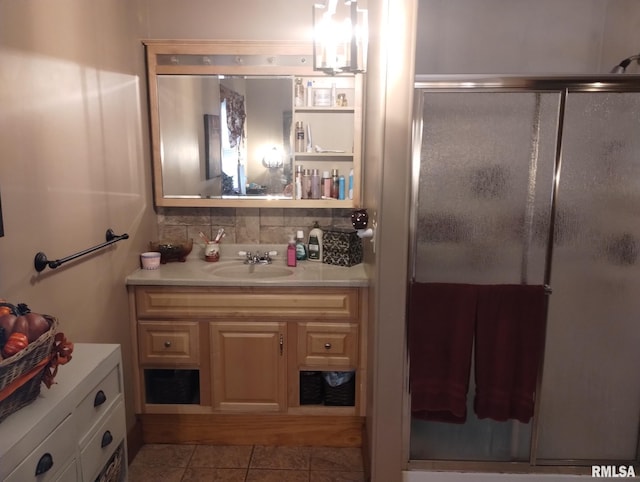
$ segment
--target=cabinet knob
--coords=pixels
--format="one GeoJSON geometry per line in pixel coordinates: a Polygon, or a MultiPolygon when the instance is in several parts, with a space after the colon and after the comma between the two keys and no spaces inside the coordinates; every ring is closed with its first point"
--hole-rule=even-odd
{"type": "Polygon", "coordinates": [[[101,444],[101,448],[104,448],[113,442],[113,437],[109,430],[105,431],[102,437],[101,444]]]}
{"type": "Polygon", "coordinates": [[[332,348],[332,344],[330,343],[325,343],[324,345],[325,349],[330,350],[332,348]]]}
{"type": "Polygon", "coordinates": [[[35,475],[38,476],[50,470],[53,466],[53,456],[49,453],[45,453],[39,460],[36,467],[35,475]]]}
{"type": "Polygon", "coordinates": [[[94,400],[94,407],[97,407],[103,404],[107,399],[106,395],[105,394],[102,390],[99,390],[96,394],[94,400]]]}
{"type": "Polygon", "coordinates": [[[171,341],[168,340],[164,342],[164,347],[166,348],[170,348],[171,346],[171,341]]]}

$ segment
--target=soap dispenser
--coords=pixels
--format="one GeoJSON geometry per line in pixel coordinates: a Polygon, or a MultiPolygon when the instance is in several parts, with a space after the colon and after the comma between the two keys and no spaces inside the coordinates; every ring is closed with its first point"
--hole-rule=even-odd
{"type": "Polygon", "coordinates": [[[311,261],[322,261],[322,240],[323,232],[316,220],[312,229],[309,234],[308,253],[308,259],[311,261]]]}
{"type": "Polygon", "coordinates": [[[297,267],[296,250],[296,243],[294,235],[292,234],[289,239],[289,242],[287,248],[287,267],[297,267]]]}

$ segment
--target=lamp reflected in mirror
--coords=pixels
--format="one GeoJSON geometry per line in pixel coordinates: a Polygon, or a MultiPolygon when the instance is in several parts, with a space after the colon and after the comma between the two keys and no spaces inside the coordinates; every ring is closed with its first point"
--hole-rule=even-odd
{"type": "Polygon", "coordinates": [[[274,168],[278,168],[282,167],[284,163],[282,151],[277,146],[273,146],[265,152],[262,162],[264,166],[271,169],[274,168]]]}

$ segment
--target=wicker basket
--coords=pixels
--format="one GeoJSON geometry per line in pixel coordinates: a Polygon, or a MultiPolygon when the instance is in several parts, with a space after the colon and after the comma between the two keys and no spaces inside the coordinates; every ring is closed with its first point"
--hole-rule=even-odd
{"type": "Polygon", "coordinates": [[[318,404],[322,404],[324,394],[322,373],[318,371],[300,371],[300,380],[299,384],[300,388],[300,399],[299,401],[300,405],[318,404]]]}
{"type": "Polygon", "coordinates": [[[166,404],[188,404],[197,403],[194,399],[197,393],[198,379],[198,372],[193,370],[182,370],[178,369],[174,370],[158,369],[156,370],[151,370],[149,375],[151,403],[166,404]]]}
{"type": "Polygon", "coordinates": [[[117,482],[123,479],[123,447],[121,444],[107,463],[105,467],[95,480],[95,482],[117,482]]]}
{"type": "Polygon", "coordinates": [[[331,386],[324,378],[324,404],[328,406],[355,406],[355,374],[348,381],[336,386],[331,386]]]}
{"type": "Polygon", "coordinates": [[[0,422],[9,415],[32,402],[39,395],[42,378],[51,358],[55,336],[58,326],[58,322],[56,318],[44,315],[51,323],[50,329],[36,340],[15,355],[0,361],[0,422]]]}

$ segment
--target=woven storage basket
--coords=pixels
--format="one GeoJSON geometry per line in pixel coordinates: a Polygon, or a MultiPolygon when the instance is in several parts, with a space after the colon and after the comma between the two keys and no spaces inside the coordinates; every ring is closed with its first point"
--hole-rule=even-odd
{"type": "Polygon", "coordinates": [[[58,327],[58,322],[56,318],[46,315],[42,315],[52,323],[50,329],[36,340],[15,355],[0,361],[0,398],[3,391],[8,394],[0,402],[0,422],[9,415],[32,402],[39,395],[42,378],[52,354],[55,335],[58,327]]]}
{"type": "Polygon", "coordinates": [[[103,470],[95,480],[95,482],[117,482],[122,479],[123,463],[123,447],[121,444],[111,458],[103,470]]]}
{"type": "Polygon", "coordinates": [[[156,370],[150,375],[151,387],[151,394],[153,399],[153,403],[166,404],[189,404],[194,402],[194,397],[196,393],[197,383],[197,372],[190,370],[156,370]]]}
{"type": "Polygon", "coordinates": [[[322,373],[318,371],[300,371],[300,405],[317,404],[322,404],[324,392],[322,373]]]}
{"type": "Polygon", "coordinates": [[[335,387],[328,384],[326,380],[324,380],[324,404],[328,406],[355,406],[355,374],[347,381],[335,387]]]}

